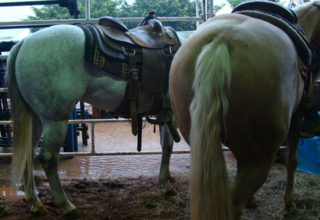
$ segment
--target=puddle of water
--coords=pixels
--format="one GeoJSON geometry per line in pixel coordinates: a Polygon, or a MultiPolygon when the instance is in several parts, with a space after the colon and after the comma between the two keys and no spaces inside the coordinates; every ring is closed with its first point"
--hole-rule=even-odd
{"type": "MultiPolygon", "coordinates": [[[[93,179],[106,178],[133,177],[137,177],[142,175],[151,176],[155,176],[159,174],[161,158],[161,155],[133,155],[129,156],[87,156],[75,157],[71,159],[65,159],[60,161],[58,167],[58,171],[59,177],[64,179],[81,178],[89,178],[93,179]]],[[[190,158],[190,154],[184,154],[178,155],[174,154],[171,159],[170,168],[171,172],[175,173],[179,173],[188,172],[188,167],[190,158]]],[[[35,174],[45,175],[44,173],[39,166],[35,174]]]]}

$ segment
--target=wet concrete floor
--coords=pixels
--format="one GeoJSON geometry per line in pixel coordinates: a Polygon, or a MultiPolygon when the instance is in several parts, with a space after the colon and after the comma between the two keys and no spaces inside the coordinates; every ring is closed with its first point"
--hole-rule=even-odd
{"type": "MultiPolygon", "coordinates": [[[[115,123],[97,123],[95,126],[95,142],[96,152],[137,152],[137,137],[132,135],[131,130],[131,126],[129,122],[117,122],[115,123]]],[[[144,123],[144,128],[142,132],[142,152],[161,152],[160,139],[159,128],[160,127],[156,126],[154,134],[154,126],[148,123],[144,123]]],[[[184,140],[182,136],[180,143],[174,143],[174,151],[189,151],[190,149],[188,145],[184,140]]],[[[84,146],[79,148],[79,151],[84,152],[90,152],[91,136],[88,141],[89,146],[84,146]]],[[[89,137],[91,133],[89,129],[89,137]]]]}
{"type": "MultiPolygon", "coordinates": [[[[83,156],[61,157],[58,166],[58,173],[61,180],[82,179],[91,179],[95,180],[102,179],[135,178],[143,176],[158,176],[160,171],[161,155],[160,135],[158,126],[154,134],[154,127],[150,124],[146,124],[143,130],[142,147],[142,152],[146,153],[151,152],[151,154],[119,155],[87,156],[83,156]]],[[[131,128],[129,122],[118,122],[116,123],[97,123],[95,126],[95,147],[97,153],[130,153],[137,152],[137,138],[131,134],[131,128]]],[[[172,154],[170,162],[170,170],[171,174],[182,174],[189,173],[190,159],[190,153],[180,153],[191,151],[188,145],[181,136],[181,141],[178,143],[174,143],[173,152],[180,152],[172,154]]],[[[0,198],[8,196],[10,179],[11,162],[10,158],[0,158],[0,198]]],[[[80,134],[78,141],[79,152],[91,152],[91,136],[88,141],[88,146],[82,146],[82,139],[80,134]]],[[[45,175],[39,162],[36,160],[34,166],[34,174],[42,179],[45,175]]],[[[226,159],[227,163],[231,163],[236,164],[231,152],[225,152],[226,159]]],[[[23,192],[19,191],[14,194],[9,195],[10,199],[20,199],[24,196],[23,192]]],[[[10,153],[11,149],[0,149],[0,150],[10,153]]],[[[88,134],[91,135],[90,129],[88,134]]]]}
{"type": "MultiPolygon", "coordinates": [[[[144,176],[154,176],[159,174],[161,158],[161,154],[153,154],[151,155],[132,155],[98,156],[75,156],[71,158],[65,158],[60,160],[58,168],[60,178],[64,179],[81,178],[97,179],[106,178],[131,177],[144,176]]],[[[101,153],[130,152],[137,152],[137,138],[131,134],[131,128],[129,122],[118,122],[116,123],[97,123],[95,126],[95,142],[96,152],[101,153]]],[[[156,126],[156,133],[153,133],[154,127],[150,124],[146,124],[142,136],[142,152],[161,152],[159,130],[156,126]]],[[[173,173],[181,173],[188,172],[190,157],[188,152],[183,154],[173,154],[171,158],[170,171],[173,173]]],[[[10,178],[10,159],[6,158],[2,158],[0,162],[0,178],[1,182],[7,182],[10,178]]],[[[174,143],[174,151],[189,151],[189,145],[182,139],[179,143],[174,143]]],[[[91,152],[91,136],[88,141],[88,146],[82,146],[82,141],[79,135],[79,152],[91,152]]],[[[35,163],[35,174],[43,176],[44,173],[39,163],[35,163]]],[[[12,149],[1,149],[8,152],[12,149]]],[[[88,134],[91,135],[90,129],[88,134]]]]}

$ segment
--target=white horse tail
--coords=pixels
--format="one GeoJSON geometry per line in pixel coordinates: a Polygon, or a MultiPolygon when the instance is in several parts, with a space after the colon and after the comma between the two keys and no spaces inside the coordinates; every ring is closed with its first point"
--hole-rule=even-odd
{"type": "Polygon", "coordinates": [[[20,48],[23,42],[20,42],[11,49],[7,64],[7,68],[6,81],[8,88],[11,106],[11,110],[13,119],[13,145],[12,168],[12,173],[11,178],[12,184],[16,185],[17,183],[21,183],[24,173],[27,172],[28,176],[26,180],[27,184],[31,182],[32,166],[33,161],[32,142],[32,113],[30,108],[23,99],[19,91],[18,86],[16,81],[15,66],[16,58],[20,48]]]}
{"type": "Polygon", "coordinates": [[[215,40],[204,46],[196,61],[194,82],[193,83],[194,97],[190,106],[191,122],[190,140],[191,148],[191,166],[190,189],[190,197],[191,219],[226,220],[231,219],[231,206],[228,180],[224,156],[221,147],[221,139],[223,135],[226,136],[225,120],[228,110],[228,94],[230,90],[231,78],[231,64],[228,47],[228,43],[220,40],[215,40]]]}

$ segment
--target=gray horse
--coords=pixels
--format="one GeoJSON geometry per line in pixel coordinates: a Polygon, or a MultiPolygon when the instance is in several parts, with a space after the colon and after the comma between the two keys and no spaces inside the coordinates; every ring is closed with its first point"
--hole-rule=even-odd
{"type": "MultiPolygon", "coordinates": [[[[57,165],[59,158],[59,149],[65,138],[69,116],[77,102],[83,101],[110,112],[116,112],[125,96],[128,82],[118,78],[90,64],[85,61],[85,43],[86,37],[82,28],[71,25],[57,25],[39,31],[29,36],[14,46],[8,59],[8,72],[6,78],[10,96],[14,121],[13,182],[18,183],[23,179],[26,199],[33,207],[31,212],[40,213],[45,211],[44,205],[38,198],[34,184],[33,169],[34,148],[43,134],[43,143],[40,151],[39,158],[49,182],[56,204],[64,208],[64,214],[73,216],[76,212],[76,208],[68,199],[61,185],[57,172],[57,165]]],[[[170,187],[169,159],[171,154],[173,141],[171,136],[168,132],[167,125],[163,125],[161,129],[161,143],[163,151],[160,173],[160,179],[166,186],[170,187]]],[[[153,100],[153,95],[141,90],[138,97],[137,114],[147,112],[153,100]]],[[[145,26],[150,26],[150,22],[146,22],[145,26]]],[[[182,40],[189,34],[183,34],[182,40]]]]}

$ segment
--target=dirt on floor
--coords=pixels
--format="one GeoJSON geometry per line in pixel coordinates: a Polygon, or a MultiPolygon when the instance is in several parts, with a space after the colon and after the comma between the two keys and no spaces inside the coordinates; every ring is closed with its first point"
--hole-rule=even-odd
{"type": "MultiPolygon", "coordinates": [[[[188,183],[185,175],[175,175],[173,184],[178,192],[176,195],[166,195],[162,193],[162,187],[158,182],[158,177],[123,178],[116,180],[109,179],[93,180],[84,179],[62,180],[63,187],[71,201],[75,204],[78,209],[79,219],[128,219],[187,219],[189,214],[187,207],[188,195],[187,191],[188,183]]],[[[39,197],[45,205],[48,212],[46,216],[34,216],[30,214],[30,206],[23,200],[4,200],[0,203],[7,213],[4,219],[63,219],[63,210],[55,206],[48,184],[43,181],[37,188],[39,192],[39,197]]]]}
{"type": "MultiPolygon", "coordinates": [[[[189,177],[187,172],[179,174],[173,174],[173,184],[177,191],[177,195],[164,195],[162,186],[158,182],[158,176],[142,176],[135,178],[103,179],[62,179],[63,186],[69,198],[78,208],[78,212],[80,219],[103,219],[118,220],[122,219],[126,220],[137,219],[189,219],[188,193],[189,177]]],[[[283,210],[283,195],[286,183],[286,170],[283,165],[275,164],[266,182],[256,195],[258,207],[255,209],[244,209],[242,219],[248,220],[263,219],[261,220],[278,219],[311,220],[320,219],[320,175],[313,175],[297,172],[295,176],[295,199],[297,206],[297,212],[288,216],[283,210]]],[[[30,207],[23,199],[17,200],[4,199],[0,200],[0,206],[2,209],[3,219],[63,219],[62,209],[55,207],[48,184],[45,179],[41,179],[38,184],[39,197],[44,203],[48,210],[47,216],[34,216],[30,214],[30,207]]],[[[232,180],[236,172],[235,164],[228,164],[229,179],[232,180]]]]}

